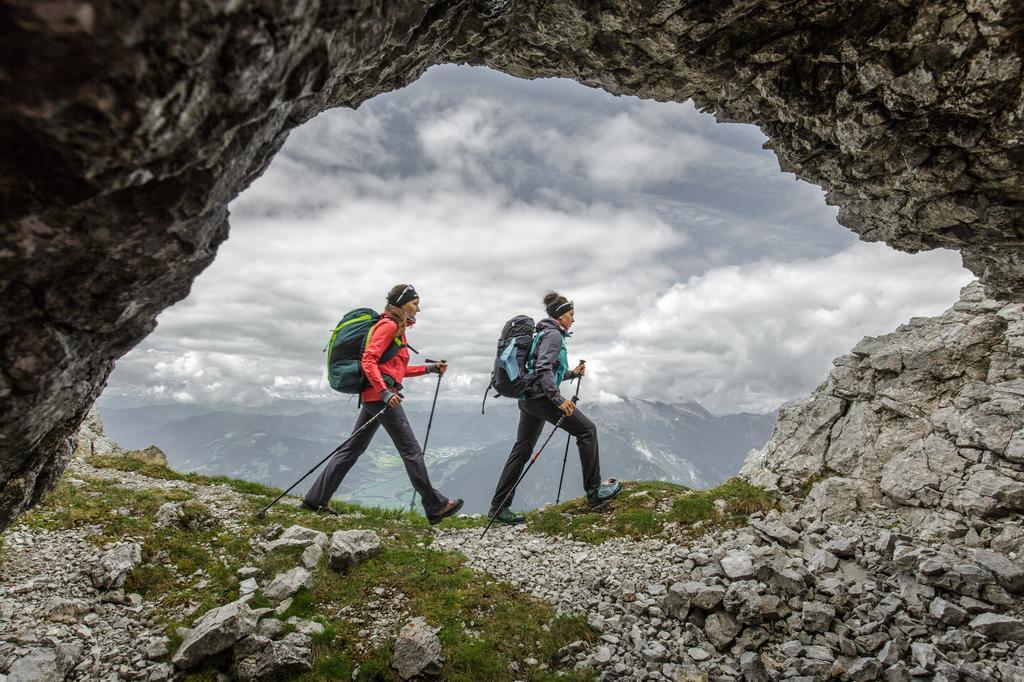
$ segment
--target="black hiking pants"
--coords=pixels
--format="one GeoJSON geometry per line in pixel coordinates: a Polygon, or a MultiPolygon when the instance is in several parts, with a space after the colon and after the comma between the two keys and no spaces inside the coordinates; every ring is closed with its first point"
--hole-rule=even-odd
{"type": "MultiPolygon", "coordinates": [[[[533,453],[544,427],[545,422],[555,424],[562,417],[562,413],[547,397],[518,401],[520,415],[516,441],[502,470],[489,511],[496,513],[520,476],[524,467],[533,453]]],[[[571,416],[564,419],[560,427],[576,438],[582,470],[585,491],[589,492],[598,488],[601,483],[597,433],[593,422],[578,409],[571,416]]],[[[504,503],[510,506],[512,498],[504,503]]]]}
{"type": "Polygon", "coordinates": [[[385,410],[376,421],[356,437],[336,449],[320,475],[305,495],[306,503],[317,508],[327,505],[345,476],[369,445],[379,426],[383,425],[401,456],[411,483],[420,496],[427,517],[437,516],[447,504],[448,498],[431,486],[422,451],[401,405],[386,410],[383,401],[363,403],[353,430],[357,430],[379,412],[385,410]]]}

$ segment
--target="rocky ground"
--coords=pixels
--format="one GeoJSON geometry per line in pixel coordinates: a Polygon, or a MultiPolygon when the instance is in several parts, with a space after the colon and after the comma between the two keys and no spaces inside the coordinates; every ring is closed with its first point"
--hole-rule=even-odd
{"type": "MultiPolygon", "coordinates": [[[[405,679],[453,674],[460,680],[478,664],[481,671],[513,665],[517,650],[543,660],[526,679],[546,679],[557,650],[587,632],[582,619],[578,628],[554,619],[555,613],[491,579],[460,568],[461,558],[429,548],[433,536],[425,521],[397,512],[344,507],[340,518],[300,512],[297,498],[285,498],[264,522],[252,513],[270,499],[266,493],[240,493],[228,484],[197,483],[149,462],[135,462],[158,477],[74,461],[59,489],[35,513],[4,534],[0,566],[0,681],[223,679],[262,681],[285,679],[405,679]],[[510,622],[494,609],[506,605],[525,620],[515,638],[502,631],[510,622]]],[[[510,670],[495,679],[515,679],[510,670]]],[[[251,484],[232,482],[244,490],[251,484]]]]}
{"type": "Polygon", "coordinates": [[[560,652],[566,662],[595,668],[601,679],[658,680],[701,679],[734,680],[802,679],[899,680],[1024,680],[1024,627],[1019,596],[1024,587],[1020,520],[1007,524],[988,550],[922,538],[897,513],[880,509],[844,524],[810,520],[793,513],[753,514],[748,527],[725,531],[687,542],[616,539],[597,545],[533,534],[523,527],[493,529],[483,540],[476,529],[441,531],[435,545],[467,554],[471,566],[511,582],[567,612],[584,614],[601,637],[590,643],[579,641],[560,652]]]}
{"type": "MultiPolygon", "coordinates": [[[[90,525],[52,530],[19,526],[3,535],[2,566],[0,570],[0,670],[6,670],[8,682],[44,679],[89,679],[164,680],[174,673],[165,662],[169,642],[161,626],[152,620],[153,603],[145,603],[138,593],[125,594],[121,587],[129,571],[139,560],[104,567],[102,558],[138,548],[138,538],[126,537],[99,550],[92,538],[103,530],[98,526],[90,525]]],[[[197,485],[183,481],[154,479],[133,473],[96,468],[76,459],[70,466],[65,480],[76,487],[82,485],[79,475],[139,489],[187,492],[214,512],[229,530],[237,530],[241,496],[224,486],[197,485]]],[[[113,510],[113,514],[130,514],[129,509],[113,510]]]]}
{"type": "MultiPolygon", "coordinates": [[[[800,511],[755,513],[744,526],[689,539],[670,531],[646,540],[615,536],[596,545],[517,527],[495,527],[481,540],[479,527],[445,529],[428,536],[434,549],[462,553],[483,582],[487,573],[553,605],[558,612],[585,617],[591,633],[561,647],[552,661],[540,661],[530,652],[509,663],[510,678],[536,679],[549,665],[570,667],[602,679],[1011,680],[1024,679],[1024,623],[1022,612],[1024,529],[1019,518],[1003,519],[999,532],[947,540],[908,523],[897,510],[878,507],[849,522],[832,522],[803,516],[800,511]]],[[[370,530],[325,531],[269,524],[249,543],[248,565],[231,572],[237,599],[189,618],[196,604],[177,604],[179,617],[195,621],[172,642],[165,631],[166,605],[124,589],[124,581],[140,565],[140,538],[126,536],[98,547],[96,525],[63,528],[20,527],[5,534],[0,582],[0,667],[9,682],[44,679],[161,680],[179,676],[219,653],[234,662],[221,673],[240,679],[270,679],[309,672],[314,638],[324,634],[323,622],[286,616],[294,596],[311,585],[317,569],[342,575],[377,551],[381,538],[370,530]],[[259,562],[269,558],[277,568],[268,573],[259,562]]],[[[414,602],[391,586],[371,588],[369,613],[360,605],[331,602],[330,616],[349,621],[367,648],[382,642],[406,652],[392,654],[394,669],[430,677],[445,669],[436,627],[416,617],[414,602]]],[[[181,505],[204,504],[230,532],[246,532],[248,497],[225,486],[159,479],[75,462],[67,482],[104,481],[131,489],[190,495],[189,503],[163,503],[155,515],[159,523],[187,523],[181,505]]],[[[201,592],[210,576],[178,576],[182,584],[201,592]]],[[[462,626],[467,640],[475,636],[470,623],[462,626]]]]}

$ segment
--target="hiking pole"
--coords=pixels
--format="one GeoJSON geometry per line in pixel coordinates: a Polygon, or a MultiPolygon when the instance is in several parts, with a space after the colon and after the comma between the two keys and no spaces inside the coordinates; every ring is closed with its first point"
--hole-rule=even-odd
{"type": "MultiPolygon", "coordinates": [[[[553,429],[547,438],[531,459],[527,466],[505,498],[498,509],[503,509],[515,492],[518,486],[536,461],[543,450],[551,439],[566,417],[564,413],[555,424],[553,429]]],[[[482,539],[497,517],[497,515],[491,517],[481,536],[482,539]]],[[[572,399],[574,405],[578,400],[578,395],[572,399]]]]}
{"type": "Polygon", "coordinates": [[[265,518],[266,512],[293,489],[326,462],[342,447],[353,438],[377,420],[384,411],[389,408],[385,403],[385,406],[365,423],[356,430],[328,455],[270,503],[257,513],[257,518],[261,519],[265,518]]]}
{"type": "MultiPolygon", "coordinates": [[[[439,374],[434,396],[426,433],[422,450],[425,461],[425,454],[429,440],[429,436],[441,382],[443,375],[439,374]]],[[[413,495],[409,507],[411,513],[414,509],[417,492],[414,490],[413,495]]],[[[435,361],[437,360],[426,359],[425,362],[430,363],[446,362],[445,360],[435,361]]]]}
{"type": "MultiPolygon", "coordinates": [[[[566,466],[571,437],[571,434],[567,434],[567,438],[565,450],[556,499],[556,504],[560,504],[560,493],[563,485],[564,473],[566,466]]],[[[577,385],[574,400],[578,401],[581,383],[583,376],[581,373],[577,378],[577,385]]],[[[585,360],[580,360],[579,366],[581,367],[585,365],[585,360]]]]}

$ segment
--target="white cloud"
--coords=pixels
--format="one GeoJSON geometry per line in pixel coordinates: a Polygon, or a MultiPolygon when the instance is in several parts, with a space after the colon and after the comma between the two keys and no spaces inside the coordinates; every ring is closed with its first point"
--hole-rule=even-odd
{"type": "MultiPolygon", "coordinates": [[[[717,410],[768,409],[805,393],[822,379],[832,357],[846,351],[862,334],[887,332],[911,315],[936,312],[953,300],[966,275],[948,254],[900,255],[879,246],[848,246],[853,236],[837,225],[820,189],[779,173],[773,154],[760,148],[765,136],[751,126],[719,125],[689,104],[665,104],[610,96],[566,82],[523,83],[481,71],[450,68],[430,71],[421,82],[352,110],[328,111],[296,131],[265,174],[232,205],[232,233],[213,265],[198,278],[189,297],[160,316],[158,330],[118,363],[110,390],[148,399],[251,405],[282,397],[327,397],[321,350],[338,317],[355,306],[382,307],[384,292],[398,281],[417,284],[424,310],[409,339],[427,355],[443,355],[452,363],[445,394],[479,399],[490,371],[495,341],[504,321],[516,313],[541,314],[540,298],[555,288],[577,300],[578,322],[570,353],[590,360],[585,399],[633,395],[668,400],[695,399],[717,410]]],[[[409,395],[429,396],[434,382],[409,381],[409,395]]]]}
{"type": "Polygon", "coordinates": [[[623,329],[621,338],[609,348],[592,351],[603,365],[621,368],[618,378],[601,376],[601,384],[616,391],[674,399],[695,398],[712,409],[766,410],[802,395],[824,378],[833,358],[847,352],[862,336],[886,334],[914,315],[937,315],[956,299],[959,288],[969,282],[972,276],[960,267],[958,254],[942,251],[913,255],[900,253],[880,244],[858,243],[831,257],[782,263],[768,262],[719,268],[673,286],[623,329]]]}

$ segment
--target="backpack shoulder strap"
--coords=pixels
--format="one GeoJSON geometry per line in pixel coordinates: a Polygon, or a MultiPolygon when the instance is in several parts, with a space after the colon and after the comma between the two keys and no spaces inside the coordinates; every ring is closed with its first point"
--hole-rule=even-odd
{"type": "MultiPolygon", "coordinates": [[[[395,337],[392,344],[383,352],[377,364],[384,363],[393,358],[398,353],[402,346],[402,342],[399,337],[395,337]]],[[[378,320],[369,329],[363,341],[362,347],[364,352],[370,340],[380,321],[378,320]]]]}
{"type": "Polygon", "coordinates": [[[535,333],[527,358],[527,373],[533,373],[535,366],[535,355],[536,347],[539,341],[540,337],[544,334],[545,330],[539,330],[535,333]]]}

